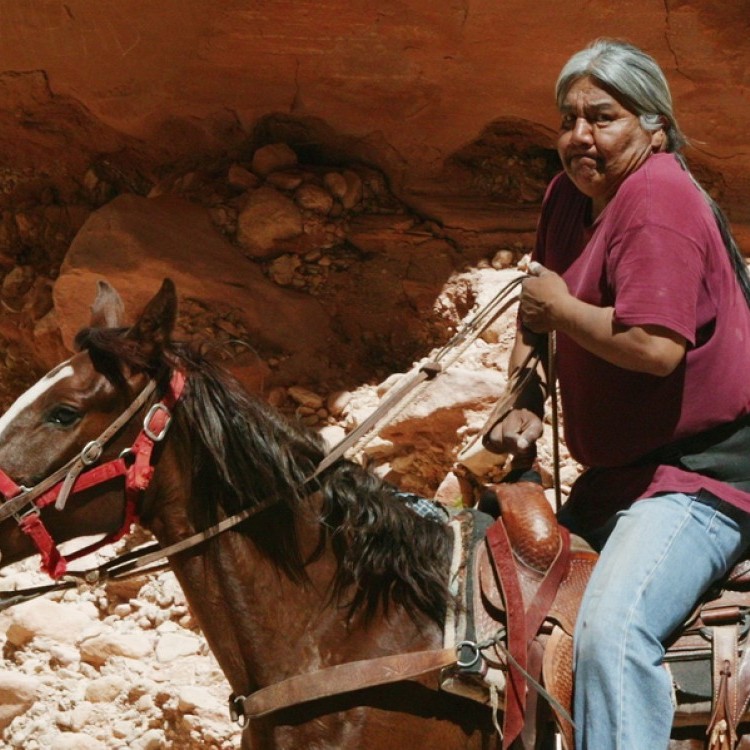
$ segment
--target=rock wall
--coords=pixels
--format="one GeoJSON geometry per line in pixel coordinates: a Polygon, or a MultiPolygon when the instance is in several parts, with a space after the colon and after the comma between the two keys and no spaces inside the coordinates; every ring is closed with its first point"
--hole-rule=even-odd
{"type": "Polygon", "coordinates": [[[615,6],[605,0],[563,5],[555,0],[435,3],[418,0],[386,0],[378,3],[329,1],[313,3],[279,0],[259,4],[233,1],[166,0],[157,4],[139,0],[126,6],[92,0],[39,3],[8,0],[1,10],[0,107],[6,164],[37,163],[44,153],[61,156],[54,144],[67,146],[62,162],[73,165],[82,154],[115,156],[126,147],[152,159],[185,158],[242,142],[246,137],[293,141],[313,152],[367,160],[383,166],[397,185],[408,191],[434,188],[447,162],[498,120],[545,134],[548,143],[557,125],[551,94],[556,73],[568,55],[593,38],[604,35],[628,38],[657,56],[670,79],[683,125],[706,167],[724,178],[721,187],[737,220],[748,221],[744,199],[750,165],[748,130],[740,125],[748,120],[748,15],[745,3],[713,0],[625,0],[615,6]]]}

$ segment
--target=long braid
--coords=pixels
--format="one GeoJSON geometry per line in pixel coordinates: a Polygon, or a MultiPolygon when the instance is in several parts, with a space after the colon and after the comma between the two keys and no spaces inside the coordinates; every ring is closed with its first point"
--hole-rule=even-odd
{"type": "Polygon", "coordinates": [[[674,155],[678,162],[690,177],[693,182],[704,197],[711,209],[731,264],[743,295],[750,308],[750,276],[745,259],[734,238],[726,214],[695,177],[690,170],[682,153],[674,150],[674,155]]]}

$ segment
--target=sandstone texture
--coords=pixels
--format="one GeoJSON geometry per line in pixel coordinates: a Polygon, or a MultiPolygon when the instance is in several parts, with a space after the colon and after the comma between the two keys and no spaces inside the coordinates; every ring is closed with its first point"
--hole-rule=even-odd
{"type": "MultiPolygon", "coordinates": [[[[146,161],[187,159],[253,138],[262,146],[281,142],[340,159],[358,159],[382,166],[403,193],[442,192],[448,167],[451,188],[463,172],[462,192],[481,176],[487,188],[493,165],[472,160],[493,136],[507,137],[516,150],[549,147],[557,125],[552,98],[552,83],[569,54],[600,35],[627,38],[655,55],[670,79],[681,122],[694,143],[694,152],[739,221],[750,221],[744,196],[749,180],[748,118],[749,18],[745,4],[700,0],[626,0],[616,5],[600,0],[584,4],[561,4],[555,0],[461,3],[447,6],[418,0],[355,4],[335,0],[302,4],[289,0],[263,3],[181,0],[122,7],[96,0],[33,4],[11,0],[4,3],[0,22],[6,30],[0,55],[0,103],[5,161],[18,165],[23,161],[55,171],[100,157],[102,169],[118,169],[128,151],[146,161]],[[39,125],[55,119],[54,129],[39,125]]],[[[292,157],[278,148],[273,154],[258,156],[256,171],[291,165],[292,157]]]]}

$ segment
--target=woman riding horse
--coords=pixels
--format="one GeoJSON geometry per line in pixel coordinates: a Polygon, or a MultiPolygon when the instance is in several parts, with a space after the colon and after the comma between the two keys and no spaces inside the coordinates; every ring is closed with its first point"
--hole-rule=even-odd
{"type": "MultiPolygon", "coordinates": [[[[545,197],[534,254],[533,277],[525,281],[520,303],[520,324],[510,368],[517,368],[541,334],[557,333],[557,361],[567,442],[573,456],[589,469],[576,482],[560,520],[602,551],[586,593],[576,628],[575,693],[576,746],[580,750],[658,750],[668,746],[673,710],[670,679],[662,664],[665,640],[685,619],[702,593],[726,572],[750,542],[750,378],[750,285],[744,264],[718,206],[693,178],[680,152],[685,140],[674,117],[668,84],[655,59],[623,41],[599,40],[571,57],[558,77],[556,93],[561,119],[557,148],[565,171],[553,179],[545,197]]],[[[485,445],[500,452],[528,453],[541,433],[544,375],[539,372],[537,384],[506,420],[490,430],[485,445]]]]}

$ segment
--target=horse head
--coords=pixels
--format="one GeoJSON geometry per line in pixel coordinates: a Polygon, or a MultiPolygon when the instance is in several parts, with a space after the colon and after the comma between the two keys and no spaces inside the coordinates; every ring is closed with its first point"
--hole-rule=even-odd
{"type": "MultiPolygon", "coordinates": [[[[128,472],[130,458],[127,453],[143,426],[140,417],[147,407],[149,392],[169,376],[164,367],[163,352],[168,347],[176,316],[176,295],[173,283],[167,279],[131,328],[122,327],[123,305],[117,292],[108,284],[100,280],[89,326],[76,336],[76,353],[46,374],[15,401],[0,419],[0,488],[6,500],[0,507],[0,549],[3,565],[28,556],[38,549],[46,532],[56,543],[83,536],[117,533],[127,521],[125,494],[117,476],[128,472]],[[95,465],[106,467],[92,487],[90,473],[95,465]]],[[[54,559],[45,562],[48,571],[58,576],[63,571],[53,546],[45,542],[54,559]]]]}

